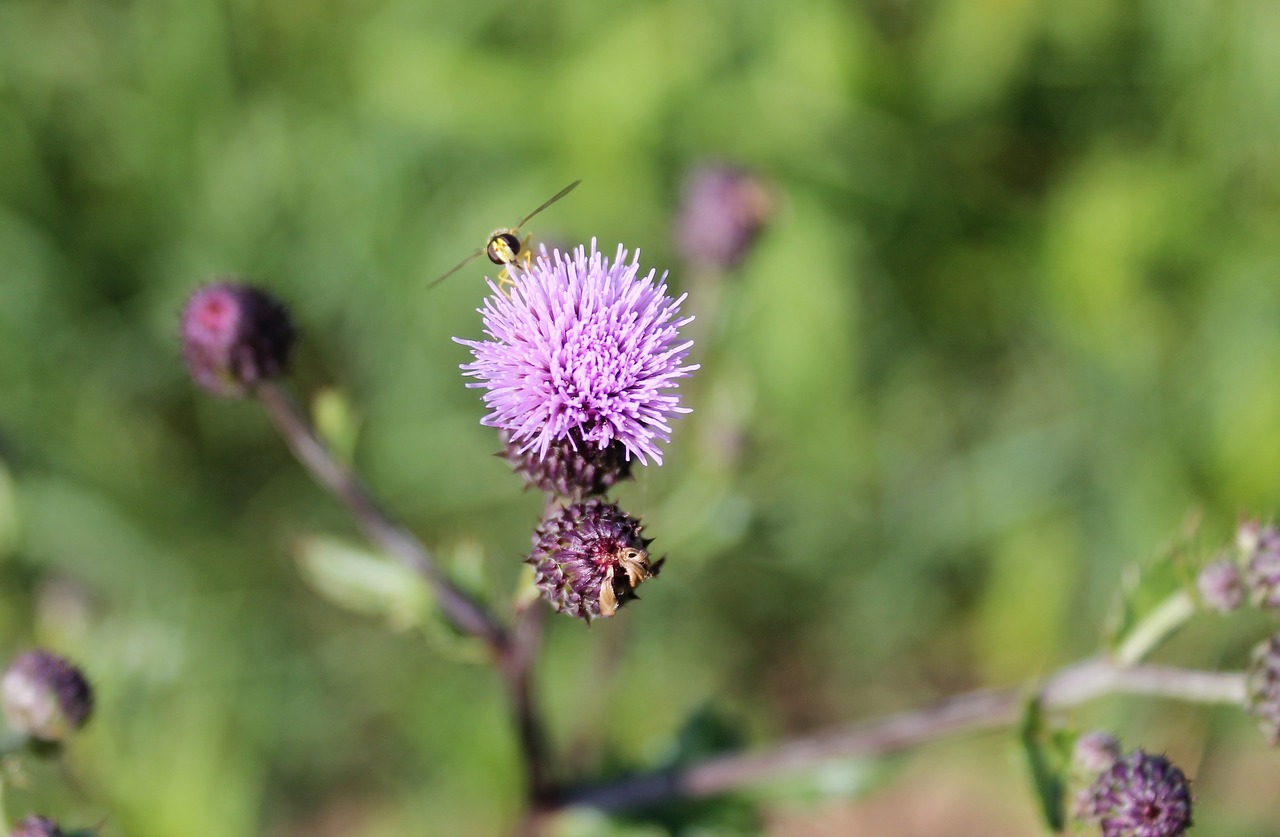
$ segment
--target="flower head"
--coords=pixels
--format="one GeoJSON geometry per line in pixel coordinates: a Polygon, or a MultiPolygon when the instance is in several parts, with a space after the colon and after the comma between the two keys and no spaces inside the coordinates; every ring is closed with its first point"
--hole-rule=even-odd
{"type": "Polygon", "coordinates": [[[1197,586],[1205,607],[1219,613],[1228,613],[1237,609],[1243,604],[1245,596],[1244,584],[1239,567],[1235,560],[1229,557],[1223,557],[1215,560],[1205,566],[1197,578],[1197,586]]]}
{"type": "Polygon", "coordinates": [[[1119,759],[1109,768],[1100,774],[1080,799],[1079,812],[1082,817],[1099,823],[1104,837],[1179,837],[1191,826],[1192,802],[1188,782],[1183,772],[1163,756],[1149,754],[1139,749],[1119,759]]]}
{"type": "Polygon", "coordinates": [[[1245,561],[1245,580],[1253,601],[1258,607],[1266,609],[1280,608],[1280,530],[1271,525],[1261,525],[1250,521],[1241,525],[1237,540],[1245,561]]]}
{"type": "Polygon", "coordinates": [[[534,535],[534,548],[526,561],[535,568],[536,582],[544,598],[557,610],[590,622],[591,618],[612,616],[619,607],[635,597],[634,587],[657,574],[662,561],[650,562],[647,550],[649,541],[641,537],[641,524],[616,506],[597,499],[556,508],[540,523],[534,535]]]}
{"type": "Polygon", "coordinates": [[[195,382],[216,395],[241,398],[256,384],[280,376],[287,368],[294,342],[295,331],[285,309],[274,297],[254,287],[230,281],[221,281],[199,288],[188,300],[181,315],[181,337],[185,361],[195,382]]]}
{"type": "Polygon", "coordinates": [[[10,728],[41,741],[61,741],[72,731],[83,726],[92,712],[93,696],[91,687],[79,669],[66,660],[46,651],[37,649],[21,654],[13,660],[0,679],[0,698],[10,728]]]}
{"type": "Polygon", "coordinates": [[[1274,635],[1259,644],[1253,649],[1246,680],[1248,707],[1268,741],[1274,746],[1280,745],[1280,635],[1274,635]]]}
{"type": "Polygon", "coordinates": [[[675,223],[675,237],[678,250],[688,263],[699,266],[728,270],[739,264],[773,213],[775,200],[769,189],[757,176],[743,168],[721,163],[707,163],[694,168],[685,180],[680,211],[675,223]]]}
{"type": "Polygon", "coordinates": [[[488,341],[457,340],[471,349],[475,360],[461,368],[479,381],[468,385],[485,389],[484,400],[490,411],[482,423],[506,431],[519,451],[532,451],[544,459],[555,442],[583,443],[603,451],[616,442],[645,464],[649,458],[661,464],[660,442],[669,442],[670,420],[689,409],[681,407],[674,388],[698,366],[684,364],[691,342],[680,340],[679,329],[692,318],[679,318],[679,307],[685,297],[669,298],[665,282],[652,271],[638,278],[638,254],[628,263],[626,250],[620,246],[612,263],[597,251],[594,239],[589,252],[581,245],[571,254],[541,252],[527,272],[518,272],[507,296],[491,283],[492,293],[481,310],[488,341]]]}
{"type": "Polygon", "coordinates": [[[1121,754],[1120,742],[1108,732],[1099,730],[1083,734],[1076,740],[1073,751],[1073,763],[1081,772],[1091,775],[1096,775],[1112,767],[1121,754]]]}
{"type": "Polygon", "coordinates": [[[15,825],[10,837],[61,837],[64,833],[56,821],[42,816],[32,814],[26,817],[15,825]]]}

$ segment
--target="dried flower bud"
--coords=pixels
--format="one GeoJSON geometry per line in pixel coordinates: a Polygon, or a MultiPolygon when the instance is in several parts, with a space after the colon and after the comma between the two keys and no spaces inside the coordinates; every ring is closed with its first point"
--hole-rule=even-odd
{"type": "Polygon", "coordinates": [[[93,709],[93,695],[91,687],[80,671],[67,661],[44,650],[32,650],[22,654],[13,660],[0,680],[0,696],[7,721],[11,729],[42,741],[60,741],[87,721],[93,709]]]}
{"type": "Polygon", "coordinates": [[[1183,772],[1163,756],[1148,754],[1139,749],[1118,760],[1098,777],[1079,799],[1078,814],[1082,819],[1099,822],[1104,837],[1176,837],[1183,834],[1192,824],[1192,801],[1188,782],[1183,772]]]}
{"type": "Polygon", "coordinates": [[[1245,596],[1243,581],[1238,564],[1232,558],[1224,557],[1213,561],[1204,567],[1197,578],[1197,585],[1203,602],[1206,608],[1221,613],[1228,613],[1237,609],[1243,604],[1245,596]]]}
{"type": "Polygon", "coordinates": [[[33,814],[28,816],[16,824],[9,837],[63,837],[63,833],[56,821],[45,817],[33,814]]]}
{"type": "Polygon", "coordinates": [[[1272,746],[1280,746],[1280,633],[1263,641],[1253,649],[1246,681],[1249,712],[1255,717],[1262,732],[1272,746]]]}
{"type": "Polygon", "coordinates": [[[1099,774],[1111,768],[1120,757],[1122,751],[1119,741],[1107,731],[1094,731],[1081,735],[1076,741],[1073,752],[1073,764],[1082,773],[1092,776],[1099,774]]]}
{"type": "Polygon", "coordinates": [[[603,493],[618,482],[630,478],[632,463],[623,444],[616,439],[601,450],[594,442],[582,441],[580,433],[572,432],[570,438],[553,441],[548,448],[544,459],[532,448],[521,451],[522,446],[512,442],[508,433],[502,430],[500,437],[504,444],[503,456],[528,485],[547,493],[575,499],[603,493]]]}
{"type": "Polygon", "coordinates": [[[283,305],[260,289],[229,281],[223,281],[201,287],[189,299],[181,316],[181,335],[184,357],[190,373],[197,384],[216,395],[227,397],[243,397],[259,382],[279,377],[287,367],[294,343],[295,331],[283,305]]]}
{"type": "Polygon", "coordinates": [[[1242,526],[1238,539],[1246,562],[1245,577],[1251,600],[1260,608],[1280,608],[1280,531],[1275,527],[1247,523],[1242,526]]]}
{"type": "Polygon", "coordinates": [[[557,610],[590,622],[593,617],[611,617],[620,606],[635,597],[634,587],[658,573],[662,560],[650,562],[647,547],[650,541],[640,536],[641,524],[614,505],[595,499],[552,510],[539,525],[534,535],[534,548],[526,561],[535,568],[537,585],[544,598],[557,610]]]}
{"type": "Polygon", "coordinates": [[[774,199],[768,187],[757,177],[743,168],[725,164],[709,163],[695,168],[685,180],[680,210],[675,223],[675,237],[677,248],[687,263],[697,266],[727,270],[737,266],[774,212],[774,199]]]}

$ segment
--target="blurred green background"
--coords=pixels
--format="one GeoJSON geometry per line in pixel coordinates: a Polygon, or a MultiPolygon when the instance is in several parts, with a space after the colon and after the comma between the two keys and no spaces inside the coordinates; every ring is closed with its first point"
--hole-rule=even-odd
{"type": "MultiPolygon", "coordinates": [[[[188,384],[175,340],[179,307],[192,288],[215,275],[247,275],[289,302],[303,335],[294,378],[301,394],[336,386],[363,420],[355,459],[380,496],[472,584],[507,596],[541,504],[490,454],[498,447],[457,367],[469,357],[451,336],[478,337],[484,263],[425,293],[428,281],[568,182],[585,183],[529,227],[553,243],[624,242],[691,296],[703,371],[681,388],[694,413],[678,423],[667,461],[618,493],[670,561],[639,603],[593,627],[551,618],[538,686],[569,775],[662,763],[692,715],[720,717],[752,745],[924,702],[971,686],[1020,683],[1095,649],[1125,567],[1158,556],[1193,514],[1204,517],[1193,558],[1226,542],[1240,514],[1270,514],[1280,488],[1280,49],[1280,6],[1266,0],[1050,3],[1033,0],[449,3],[442,0],[0,0],[0,651],[41,643],[81,661],[99,688],[99,712],[66,761],[8,795],[11,815],[33,807],[113,836],[501,834],[519,808],[518,764],[497,678],[422,633],[338,608],[308,588],[292,556],[303,537],[357,535],[342,510],[305,477],[253,403],[215,401],[188,384]],[[713,292],[680,265],[671,236],[683,176],[708,157],[747,164],[772,184],[778,213],[750,257],[713,292]]],[[[894,760],[888,770],[857,764],[757,791],[759,820],[713,833],[975,835],[1036,833],[1035,810],[1008,737],[987,735],[894,760]]],[[[1111,699],[1072,716],[1172,757],[1196,779],[1200,834],[1274,835],[1280,763],[1238,713],[1111,699]]],[[[1236,668],[1266,625],[1203,620],[1163,655],[1187,665],[1236,668]]]]}

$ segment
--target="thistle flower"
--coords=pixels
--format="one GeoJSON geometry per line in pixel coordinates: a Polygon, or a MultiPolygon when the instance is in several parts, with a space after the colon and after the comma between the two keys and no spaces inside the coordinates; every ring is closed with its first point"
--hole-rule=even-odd
{"type": "Polygon", "coordinates": [[[1232,558],[1224,557],[1213,561],[1202,569],[1197,579],[1197,586],[1205,607],[1219,613],[1228,613],[1237,609],[1243,604],[1245,596],[1244,584],[1238,564],[1232,558]]]}
{"type": "Polygon", "coordinates": [[[721,163],[708,163],[695,168],[686,179],[683,187],[681,206],[675,225],[674,234],[677,248],[686,261],[695,266],[729,270],[739,264],[760,232],[773,214],[774,200],[769,190],[759,178],[743,168],[721,163]]]}
{"type": "Polygon", "coordinates": [[[181,315],[181,338],[185,360],[192,378],[200,386],[216,395],[227,397],[243,397],[259,382],[279,377],[287,368],[294,342],[295,331],[283,305],[263,290],[230,281],[222,281],[199,288],[188,300],[181,315]]]}
{"type": "Polygon", "coordinates": [[[93,695],[91,687],[79,669],[64,659],[46,651],[37,649],[21,654],[13,660],[0,680],[0,698],[7,721],[11,729],[41,741],[60,741],[87,722],[93,707],[93,695]]]}
{"type": "Polygon", "coordinates": [[[26,817],[15,825],[9,837],[63,837],[63,832],[56,821],[45,817],[33,814],[26,817]]]}
{"type": "Polygon", "coordinates": [[[698,366],[683,364],[692,342],[680,340],[678,330],[693,318],[678,318],[683,296],[673,300],[666,295],[666,284],[652,271],[638,279],[638,254],[627,264],[627,251],[620,246],[612,263],[597,251],[594,239],[589,253],[581,245],[571,255],[541,252],[527,272],[517,273],[508,297],[490,282],[493,293],[480,309],[489,341],[455,340],[471,349],[476,361],[461,366],[467,375],[480,380],[467,386],[485,389],[484,400],[490,412],[481,423],[506,431],[519,453],[531,451],[544,460],[555,443],[583,444],[604,451],[616,442],[645,465],[650,457],[661,465],[660,443],[669,442],[670,422],[677,414],[687,413],[673,389],[698,366]]]}
{"type": "Polygon", "coordinates": [[[662,560],[650,562],[647,547],[650,541],[641,537],[641,524],[616,506],[597,499],[554,509],[539,525],[534,535],[534,549],[525,561],[535,567],[535,580],[542,595],[556,610],[590,622],[592,618],[612,616],[619,607],[635,597],[634,587],[658,573],[662,560]]]}
{"type": "Polygon", "coordinates": [[[545,458],[539,458],[533,450],[521,450],[519,445],[514,444],[505,430],[499,433],[504,445],[503,456],[528,485],[549,494],[575,499],[603,493],[618,482],[630,478],[632,462],[627,456],[626,448],[616,440],[602,450],[582,442],[575,430],[569,438],[552,443],[545,458]]]}
{"type": "Polygon", "coordinates": [[[1280,746],[1280,635],[1274,635],[1259,644],[1253,649],[1246,679],[1247,706],[1271,746],[1280,746]]]}
{"type": "Polygon", "coordinates": [[[1188,782],[1183,772],[1163,756],[1148,754],[1139,749],[1117,760],[1109,769],[1101,773],[1081,797],[1078,814],[1084,819],[1098,822],[1104,837],[1179,837],[1191,826],[1192,802],[1188,782]]]}
{"type": "Polygon", "coordinates": [[[1247,522],[1240,527],[1238,542],[1246,562],[1245,579],[1252,600],[1260,608],[1280,608],[1280,529],[1270,525],[1262,526],[1253,522],[1247,522]]]}

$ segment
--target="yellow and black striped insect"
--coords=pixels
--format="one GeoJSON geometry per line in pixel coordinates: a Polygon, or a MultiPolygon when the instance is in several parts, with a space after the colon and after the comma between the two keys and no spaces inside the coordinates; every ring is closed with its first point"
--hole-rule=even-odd
{"type": "Polygon", "coordinates": [[[532,218],[564,197],[583,181],[576,180],[548,199],[510,228],[500,228],[490,233],[485,247],[476,250],[428,285],[428,289],[436,286],[451,276],[480,255],[487,255],[491,262],[502,267],[497,276],[498,288],[513,284],[512,267],[518,263],[527,270],[532,262],[531,235],[526,235],[523,240],[517,235],[522,226],[532,218]]]}

